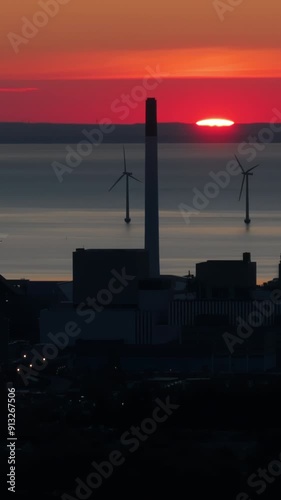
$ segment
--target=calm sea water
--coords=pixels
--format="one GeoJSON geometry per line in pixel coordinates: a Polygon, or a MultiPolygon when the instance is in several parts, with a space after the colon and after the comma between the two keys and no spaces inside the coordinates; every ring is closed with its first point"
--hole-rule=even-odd
{"type": "MultiPolygon", "coordinates": [[[[125,186],[124,180],[109,194],[108,189],[123,172],[122,145],[102,145],[96,148],[93,153],[71,172],[64,175],[62,184],[58,180],[51,165],[53,161],[65,162],[65,145],[0,145],[0,252],[1,274],[8,278],[55,279],[72,279],[72,252],[77,248],[144,248],[144,183],[131,182],[131,208],[132,224],[128,226],[124,224],[125,186]]],[[[277,276],[281,247],[281,144],[266,145],[253,164],[247,163],[247,157],[241,158],[247,168],[256,163],[261,163],[250,179],[251,228],[247,229],[244,224],[245,198],[238,199],[242,175],[231,176],[228,186],[219,190],[215,197],[207,199],[207,205],[190,217],[185,206],[185,218],[178,207],[184,205],[193,208],[194,187],[203,193],[207,183],[211,181],[210,172],[222,171],[237,152],[237,144],[167,144],[159,146],[159,184],[160,220],[161,272],[182,275],[195,271],[195,263],[209,259],[240,259],[244,250],[252,253],[252,259],[258,262],[258,281],[262,282],[277,276]]],[[[135,176],[144,181],[144,146],[131,144],[126,146],[128,166],[135,176]]]]}

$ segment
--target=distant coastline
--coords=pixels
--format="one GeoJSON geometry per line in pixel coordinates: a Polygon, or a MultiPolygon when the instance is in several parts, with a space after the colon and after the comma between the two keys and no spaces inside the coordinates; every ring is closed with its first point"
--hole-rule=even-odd
{"type": "MultiPolygon", "coordinates": [[[[239,143],[244,142],[248,143],[252,142],[269,143],[281,143],[281,124],[258,123],[248,124],[234,124],[233,126],[220,128],[216,127],[199,127],[195,124],[175,123],[160,123],[158,129],[159,143],[239,143]]],[[[82,131],[85,130],[89,133],[94,130],[99,132],[104,125],[94,124],[60,124],[38,123],[0,123],[0,144],[76,144],[86,138],[82,131]]],[[[111,124],[111,132],[103,133],[101,143],[143,143],[145,132],[144,124],[120,125],[111,124]]]]}

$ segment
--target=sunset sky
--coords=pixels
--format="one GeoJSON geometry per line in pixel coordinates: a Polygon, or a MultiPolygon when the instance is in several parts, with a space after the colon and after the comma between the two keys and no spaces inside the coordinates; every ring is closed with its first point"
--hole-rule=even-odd
{"type": "Polygon", "coordinates": [[[88,0],[12,0],[3,4],[0,21],[0,54],[1,60],[0,95],[0,121],[96,122],[108,117],[117,123],[131,123],[143,120],[142,95],[155,96],[159,102],[159,117],[161,121],[177,121],[192,122],[213,116],[231,119],[237,122],[270,121],[273,107],[281,110],[281,0],[245,0],[240,2],[204,0],[175,0],[168,2],[157,0],[104,0],[100,2],[88,0]],[[131,97],[128,113],[121,112],[120,107],[124,94],[131,97]],[[37,21],[43,25],[37,28],[27,27],[27,21],[37,21]],[[41,15],[43,4],[48,4],[52,14],[41,15]],[[143,92],[139,89],[145,77],[150,87],[143,92]],[[157,71],[158,81],[150,76],[157,71]],[[240,4],[231,8],[231,3],[240,4]]]}

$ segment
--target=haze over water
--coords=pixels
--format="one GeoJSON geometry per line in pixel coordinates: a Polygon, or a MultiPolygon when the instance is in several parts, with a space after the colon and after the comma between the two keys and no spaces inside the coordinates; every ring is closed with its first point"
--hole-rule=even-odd
{"type": "MultiPolygon", "coordinates": [[[[65,145],[0,145],[0,152],[0,254],[0,274],[8,278],[72,280],[72,252],[77,248],[144,248],[144,185],[131,180],[131,226],[125,226],[125,179],[109,194],[108,190],[123,172],[122,144],[97,146],[91,156],[87,158],[69,174],[65,172],[62,184],[58,180],[51,165],[54,160],[65,163],[65,145]]],[[[261,163],[250,179],[250,213],[252,221],[250,228],[244,227],[245,197],[238,201],[242,175],[232,176],[229,185],[224,189],[220,188],[218,195],[209,201],[208,206],[190,217],[190,224],[181,214],[179,205],[184,204],[192,208],[195,188],[202,192],[207,183],[211,181],[210,172],[225,170],[227,164],[239,150],[237,144],[159,144],[159,182],[161,273],[185,275],[190,271],[195,273],[195,263],[209,259],[240,259],[244,251],[250,252],[258,265],[258,281],[262,282],[277,276],[279,259],[281,251],[281,203],[280,199],[281,173],[280,164],[281,144],[265,145],[264,151],[257,154],[257,158],[250,164],[245,156],[239,156],[246,168],[261,163]]],[[[128,170],[144,182],[144,145],[128,144],[126,147],[128,170]]]]}

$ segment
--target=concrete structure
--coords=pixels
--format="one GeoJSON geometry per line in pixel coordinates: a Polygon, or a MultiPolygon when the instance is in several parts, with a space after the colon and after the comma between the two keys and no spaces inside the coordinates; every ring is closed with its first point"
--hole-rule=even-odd
{"type": "MultiPolygon", "coordinates": [[[[159,348],[178,348],[178,354],[174,356],[171,367],[181,369],[185,362],[187,370],[201,369],[207,365],[209,370],[216,372],[227,371],[233,372],[273,370],[280,365],[281,345],[281,301],[274,303],[271,314],[267,314],[268,308],[263,300],[190,300],[184,297],[183,291],[179,294],[179,284],[176,277],[164,276],[158,279],[141,280],[139,284],[138,301],[137,305],[118,305],[104,309],[99,312],[93,307],[84,307],[67,304],[60,308],[42,311],[40,319],[41,333],[41,342],[60,342],[65,343],[67,324],[76,324],[77,335],[71,335],[66,343],[67,346],[74,346],[79,340],[107,342],[109,347],[118,341],[127,346],[159,348]],[[233,357],[225,340],[225,332],[236,338],[234,342],[234,352],[233,357]],[[186,353],[186,360],[181,360],[177,366],[177,358],[183,346],[186,353]],[[239,338],[239,331],[246,333],[246,338],[239,338]],[[49,336],[52,331],[53,337],[49,336]]],[[[162,361],[156,362],[157,351],[154,352],[148,366],[161,367],[162,361]]],[[[171,357],[165,354],[166,360],[163,367],[171,363],[171,357]]],[[[145,369],[145,357],[140,362],[145,369]]]]}
{"type": "MultiPolygon", "coordinates": [[[[99,291],[95,282],[88,282],[92,292],[97,294],[91,296],[91,300],[78,301],[74,304],[62,304],[58,307],[42,310],[40,317],[41,342],[48,342],[52,340],[49,335],[50,331],[54,335],[60,335],[61,332],[65,332],[66,326],[69,322],[75,323],[80,333],[76,336],[69,338],[69,345],[74,345],[77,340],[91,340],[114,341],[121,340],[127,344],[163,344],[173,342],[179,342],[180,327],[169,324],[169,305],[173,299],[183,295],[184,280],[173,276],[163,276],[155,280],[147,279],[137,280],[137,290],[133,287],[128,295],[126,289],[120,292],[120,299],[114,302],[113,298],[108,305],[102,305],[99,301],[99,291]]],[[[83,259],[84,251],[78,252],[76,256],[78,260],[83,259]]],[[[87,255],[94,257],[96,252],[87,255]]],[[[85,291],[79,298],[85,295],[85,291]]]]}
{"type": "Polygon", "coordinates": [[[150,277],[158,277],[160,273],[159,240],[159,214],[158,191],[158,149],[157,126],[157,102],[153,97],[146,100],[146,121],[145,154],[145,248],[149,254],[149,271],[150,277]]]}
{"type": "Polygon", "coordinates": [[[256,263],[251,261],[251,255],[248,253],[244,253],[242,261],[228,260],[223,261],[215,260],[208,260],[207,262],[196,264],[196,278],[198,286],[198,298],[209,299],[244,299],[250,297],[250,292],[256,288],[256,263]]]}
{"type": "Polygon", "coordinates": [[[199,326],[205,326],[206,331],[213,326],[235,327],[239,326],[238,318],[248,323],[252,317],[255,325],[258,323],[258,318],[260,318],[260,326],[267,327],[280,325],[281,313],[281,303],[272,304],[272,314],[268,313],[266,309],[271,310],[265,305],[265,301],[256,301],[250,300],[246,301],[222,300],[177,300],[170,303],[169,312],[169,324],[175,326],[186,326],[190,327],[199,326]],[[261,314],[265,306],[265,314],[261,314]]]}

